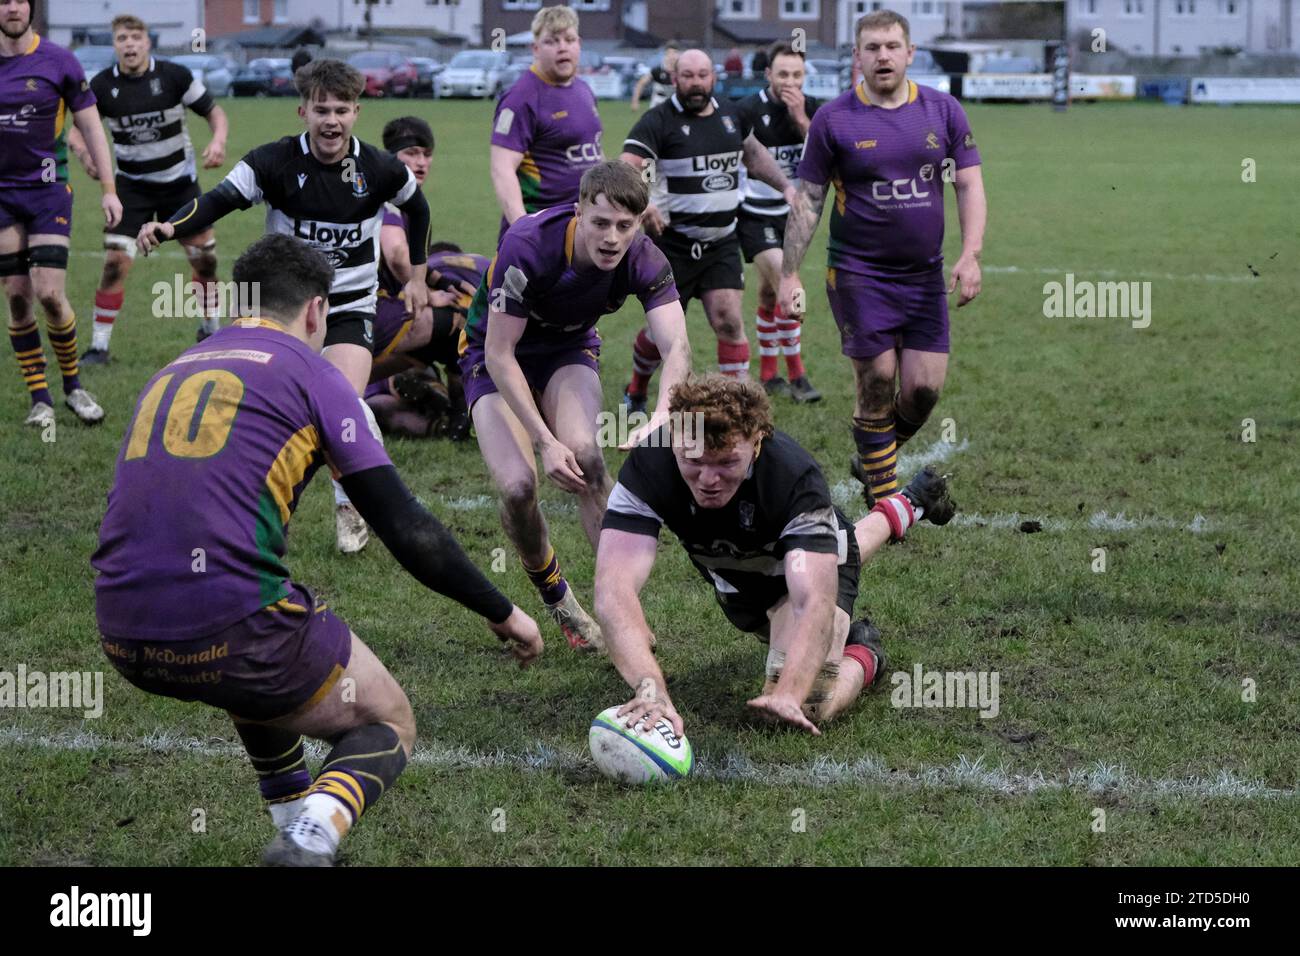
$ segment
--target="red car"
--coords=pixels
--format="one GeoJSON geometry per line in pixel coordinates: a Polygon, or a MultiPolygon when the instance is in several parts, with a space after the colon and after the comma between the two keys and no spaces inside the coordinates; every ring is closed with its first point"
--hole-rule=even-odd
{"type": "Polygon", "coordinates": [[[347,62],[362,73],[367,83],[363,95],[376,97],[393,96],[411,96],[415,94],[418,78],[418,71],[414,64],[401,54],[389,51],[367,51],[353,54],[347,62]]]}

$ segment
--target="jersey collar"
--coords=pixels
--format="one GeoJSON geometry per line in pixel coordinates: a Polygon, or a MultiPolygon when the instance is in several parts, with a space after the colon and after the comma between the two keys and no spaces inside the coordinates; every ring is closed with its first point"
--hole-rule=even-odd
{"type": "MultiPolygon", "coordinates": [[[[360,150],[360,142],[355,135],[350,137],[350,147],[347,154],[354,156],[359,156],[360,150]]],[[[304,154],[310,154],[309,134],[305,131],[299,137],[301,149],[304,154]]]]}
{"type": "Polygon", "coordinates": [[[241,317],[237,318],[233,321],[232,326],[242,329],[268,329],[293,336],[283,325],[274,321],[254,316],[250,317],[241,317]]]}
{"type": "MultiPolygon", "coordinates": [[[[136,76],[142,76],[148,73],[154,72],[156,65],[154,57],[151,55],[146,71],[144,73],[133,75],[136,76]]],[[[115,60],[112,68],[114,77],[120,77],[121,75],[118,62],[115,60]]]]}
{"type": "Polygon", "coordinates": [[[41,43],[41,36],[33,31],[32,42],[26,51],[18,55],[29,55],[35,52],[41,43]]]}
{"type": "Polygon", "coordinates": [[[566,228],[565,233],[564,247],[566,259],[566,265],[572,266],[573,260],[574,246],[577,221],[576,214],[569,222],[566,228]]]}
{"type": "MultiPolygon", "coordinates": [[[[858,99],[863,105],[870,106],[874,106],[867,97],[865,79],[862,79],[855,87],[855,92],[858,99]]],[[[918,86],[913,80],[907,80],[908,86],[908,96],[905,105],[913,103],[918,98],[919,92],[918,86]]]]}
{"type": "MultiPolygon", "coordinates": [[[[679,100],[676,91],[671,96],[670,100],[676,112],[681,113],[686,112],[679,100]]],[[[709,101],[715,110],[719,109],[719,105],[717,99],[711,96],[709,101]]]]}

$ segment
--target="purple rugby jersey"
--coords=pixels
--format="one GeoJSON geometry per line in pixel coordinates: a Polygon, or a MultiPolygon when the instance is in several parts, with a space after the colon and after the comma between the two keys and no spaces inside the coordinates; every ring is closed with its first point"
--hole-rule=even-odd
{"type": "Polygon", "coordinates": [[[529,321],[515,351],[519,357],[599,344],[594,329],[600,317],[617,311],[631,294],[637,297],[647,312],[679,298],[670,265],[661,250],[643,233],[637,234],[619,264],[608,272],[593,266],[580,270],[573,263],[577,220],[574,206],[566,204],[520,218],[509,228],[470,307],[461,352],[484,349],[490,303],[499,299],[500,311],[529,321]]]}
{"type": "Polygon", "coordinates": [[[290,594],[289,572],[284,563],[287,527],[303,490],[322,462],[343,476],[391,463],[383,447],[371,434],[358,398],[342,374],[302,342],[265,320],[243,319],[189,349],[153,377],[141,395],[118,460],[93,566],[99,573],[95,583],[97,616],[102,635],[129,639],[188,640],[212,634],[290,594]]]}
{"type": "Polygon", "coordinates": [[[533,66],[498,100],[490,143],[523,154],[517,174],[525,211],[531,213],[562,203],[577,202],[581,175],[604,159],[601,144],[602,127],[595,97],[588,85],[576,76],[568,86],[554,85],[543,79],[533,66]]]}
{"type": "Polygon", "coordinates": [[[799,179],[816,185],[832,184],[828,267],[867,276],[886,277],[927,273],[941,268],[944,230],[943,163],[949,158],[957,170],[981,163],[965,113],[955,97],[909,81],[908,103],[896,109],[875,108],[866,101],[861,83],[820,108],[813,117],[798,171],[799,179]]]}
{"type": "Polygon", "coordinates": [[[67,181],[67,131],[72,114],[94,105],[96,101],[80,63],[71,52],[34,33],[32,43],[25,53],[10,57],[0,57],[0,189],[67,181]],[[54,160],[55,179],[43,176],[48,160],[54,160]]]}

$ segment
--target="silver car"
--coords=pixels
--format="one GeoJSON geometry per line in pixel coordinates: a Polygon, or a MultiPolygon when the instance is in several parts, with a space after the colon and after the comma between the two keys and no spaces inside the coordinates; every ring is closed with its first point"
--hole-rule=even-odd
{"type": "Polygon", "coordinates": [[[480,98],[495,97],[504,89],[504,83],[510,64],[508,53],[481,49],[459,51],[451,60],[445,70],[436,77],[436,97],[464,96],[480,98]]]}
{"type": "Polygon", "coordinates": [[[189,69],[194,77],[202,83],[213,97],[224,97],[230,95],[233,72],[223,57],[211,54],[197,53],[173,56],[168,59],[189,69]]]}

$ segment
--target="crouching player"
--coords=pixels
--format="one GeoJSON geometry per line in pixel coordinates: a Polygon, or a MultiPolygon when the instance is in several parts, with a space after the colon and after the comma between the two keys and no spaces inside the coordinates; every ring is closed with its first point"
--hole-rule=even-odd
{"type": "Polygon", "coordinates": [[[358,397],[340,370],[321,358],[332,270],[323,254],[288,236],[271,233],[252,245],[234,264],[234,280],[260,288],[260,316],[244,317],[183,354],[153,377],[140,398],[122,450],[95,554],[97,614],[104,652],[128,681],[149,692],[217,707],[230,713],[259,778],[261,792],[280,831],[263,858],[270,865],[329,865],[349,828],[395,781],[407,762],[415,735],[413,712],[401,688],[366,645],[308,589],[292,580],[284,563],[286,529],[302,491],[322,462],[338,475],[356,507],[407,571],[427,586],[477,612],[523,664],[542,651],[538,625],[500,593],[467,558],[452,535],[413,498],[368,427],[358,397]],[[314,782],[304,760],[303,735],[329,741],[333,747],[314,782]],[[194,489],[210,489],[196,501],[194,489]]]}
{"type": "Polygon", "coordinates": [[[659,528],[664,525],[676,534],[732,624],[769,645],[763,689],[749,706],[814,734],[879,679],[887,663],[877,632],[864,620],[851,622],[861,565],[889,540],[901,540],[909,526],[923,518],[941,526],[956,513],[944,478],[926,468],[902,493],[883,498],[854,526],[833,503],[817,462],[789,436],[774,430],[768,400],[761,384],[710,374],[676,387],[670,399],[670,424],[658,441],[636,447],[624,463],[604,517],[595,572],[595,611],[614,665],[638,695],[619,711],[629,725],[667,718],[679,735],[685,732],[651,648],[653,637],[638,599],[655,561],[659,528]]]}

